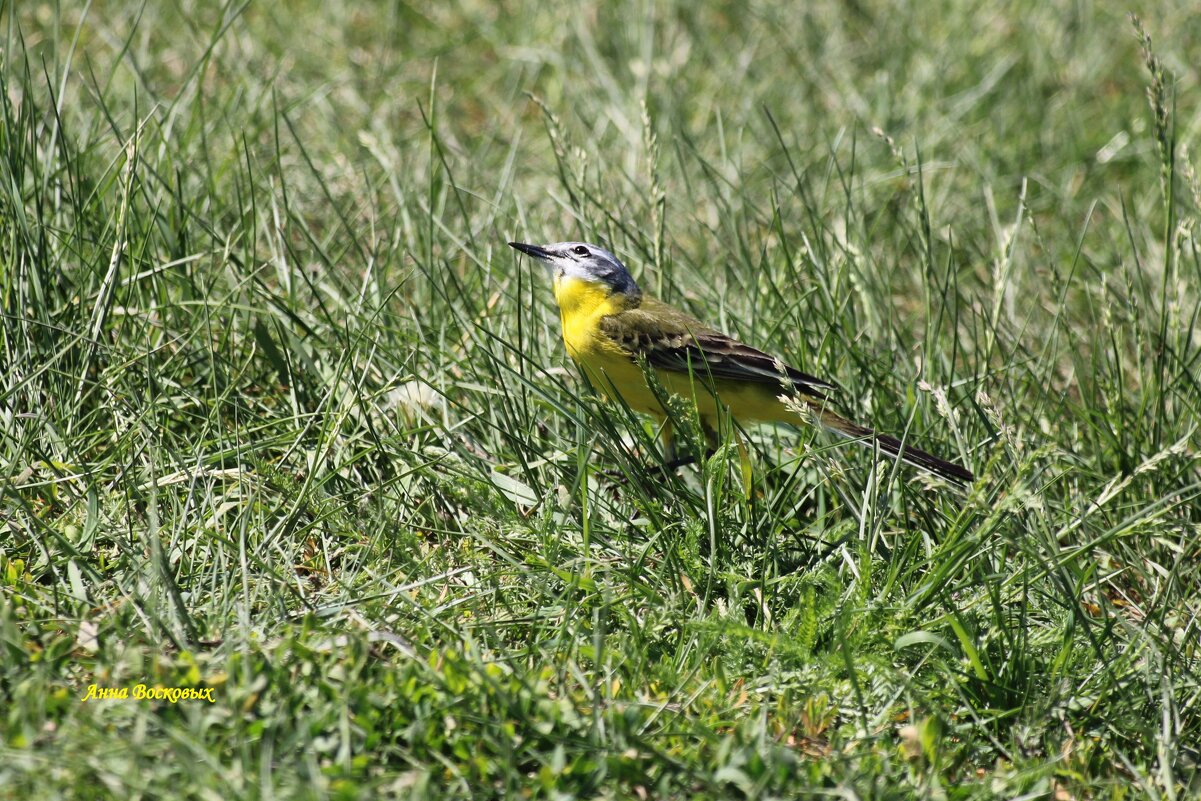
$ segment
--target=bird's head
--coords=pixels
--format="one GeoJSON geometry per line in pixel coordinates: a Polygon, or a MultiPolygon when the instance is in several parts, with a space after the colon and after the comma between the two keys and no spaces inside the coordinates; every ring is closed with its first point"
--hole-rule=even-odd
{"type": "Polygon", "coordinates": [[[621,295],[628,305],[637,305],[641,297],[641,291],[626,267],[611,252],[593,244],[581,242],[562,242],[544,245],[534,245],[510,242],[510,246],[545,263],[552,276],[557,297],[569,284],[580,282],[592,289],[601,289],[608,295],[616,294],[621,295]]]}

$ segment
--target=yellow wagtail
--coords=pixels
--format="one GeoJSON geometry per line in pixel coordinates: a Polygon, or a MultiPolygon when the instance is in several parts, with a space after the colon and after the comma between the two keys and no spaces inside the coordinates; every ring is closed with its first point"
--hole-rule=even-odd
{"type": "Polygon", "coordinates": [[[647,380],[643,365],[652,370],[663,390],[695,400],[706,438],[715,446],[720,404],[739,422],[779,422],[800,425],[816,421],[823,428],[852,439],[960,485],[975,480],[969,470],[843,418],[827,408],[833,384],[797,370],[706,325],[691,316],[642,293],[626,267],[611,252],[590,243],[564,242],[540,246],[511,242],[510,246],[546,263],[552,274],[554,293],[561,312],[562,334],[568,353],[597,388],[609,398],[615,393],[633,410],[654,416],[662,425],[665,439],[671,444],[670,418],[647,380]]]}

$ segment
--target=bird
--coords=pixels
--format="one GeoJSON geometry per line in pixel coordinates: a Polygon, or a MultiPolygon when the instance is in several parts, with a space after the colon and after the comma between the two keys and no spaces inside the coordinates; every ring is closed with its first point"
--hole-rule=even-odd
{"type": "Polygon", "coordinates": [[[568,355],[581,368],[591,384],[610,400],[618,398],[634,411],[650,415],[661,424],[664,438],[671,443],[671,416],[646,374],[649,369],[663,391],[694,400],[707,441],[715,448],[722,414],[725,410],[740,424],[752,422],[816,425],[960,486],[974,482],[974,475],[968,469],[841,416],[831,408],[836,385],[788,365],[781,360],[740,341],[643,292],[625,265],[610,251],[588,242],[563,242],[541,245],[510,242],[510,247],[546,264],[561,317],[562,336],[568,355]]]}

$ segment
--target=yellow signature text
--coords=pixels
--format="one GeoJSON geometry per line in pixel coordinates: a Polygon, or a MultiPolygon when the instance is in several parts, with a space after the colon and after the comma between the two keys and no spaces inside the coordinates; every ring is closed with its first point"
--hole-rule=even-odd
{"type": "Polygon", "coordinates": [[[181,701],[202,700],[214,703],[213,688],[152,687],[144,684],[137,684],[132,687],[102,687],[95,684],[90,684],[81,702],[93,700],[147,700],[166,701],[173,704],[181,701]]]}

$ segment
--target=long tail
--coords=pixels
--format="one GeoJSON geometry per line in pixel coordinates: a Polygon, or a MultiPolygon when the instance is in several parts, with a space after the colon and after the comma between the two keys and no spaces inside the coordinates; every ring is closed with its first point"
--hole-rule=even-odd
{"type": "Polygon", "coordinates": [[[823,428],[846,437],[853,439],[869,448],[878,448],[882,452],[894,457],[898,456],[907,463],[940,477],[961,485],[970,484],[975,478],[971,472],[962,466],[942,459],[908,444],[904,444],[893,436],[877,433],[871,428],[859,425],[810,402],[810,406],[823,428]]]}

